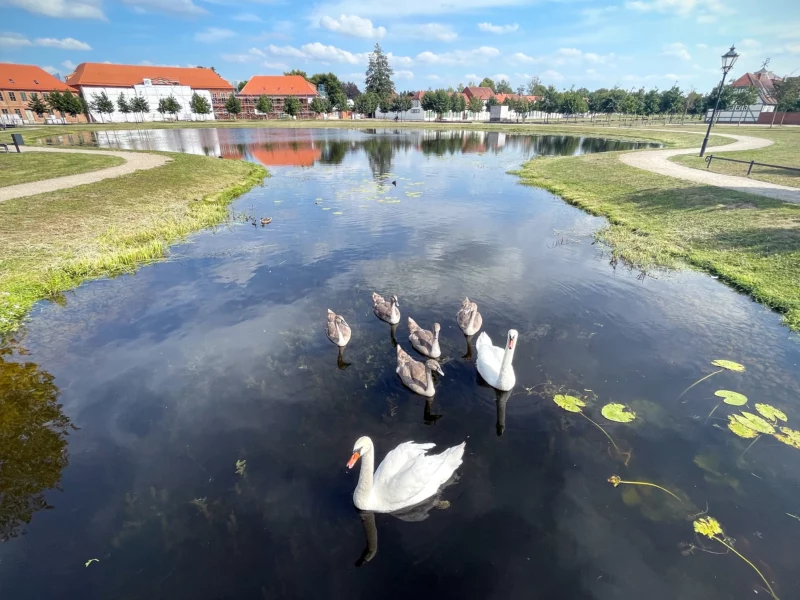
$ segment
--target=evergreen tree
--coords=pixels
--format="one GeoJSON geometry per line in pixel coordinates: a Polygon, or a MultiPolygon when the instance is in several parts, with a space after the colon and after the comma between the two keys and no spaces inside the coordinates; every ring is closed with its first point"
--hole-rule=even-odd
{"type": "Polygon", "coordinates": [[[301,109],[301,105],[298,99],[294,96],[290,96],[285,99],[284,106],[284,112],[290,116],[295,117],[299,114],[301,109]]]}
{"type": "Polygon", "coordinates": [[[495,87],[495,92],[501,94],[513,94],[513,89],[508,81],[504,79],[498,81],[495,87]]]}
{"type": "Polygon", "coordinates": [[[48,109],[43,101],[37,93],[33,93],[27,107],[34,113],[41,118],[48,109]]]}
{"type": "Polygon", "coordinates": [[[119,112],[125,115],[126,123],[128,119],[127,115],[131,112],[130,104],[125,97],[124,93],[120,93],[117,100],[117,108],[119,112]]]}
{"type": "Polygon", "coordinates": [[[100,113],[101,121],[105,122],[103,115],[106,114],[110,116],[115,110],[114,103],[110,100],[105,92],[101,92],[100,94],[93,94],[93,99],[90,105],[93,111],[100,113]]]}
{"type": "Polygon", "coordinates": [[[234,117],[235,121],[237,117],[242,111],[242,107],[241,102],[232,92],[226,101],[225,106],[225,110],[234,117]]]}
{"type": "Polygon", "coordinates": [[[479,87],[485,87],[490,88],[493,92],[497,93],[497,92],[494,81],[491,79],[487,77],[486,77],[480,82],[479,87]]]}
{"type": "Polygon", "coordinates": [[[190,101],[190,109],[193,113],[204,116],[210,114],[212,111],[211,105],[206,97],[194,92],[190,101]]]}
{"type": "Polygon", "coordinates": [[[256,103],[255,108],[258,112],[263,113],[268,118],[269,114],[273,111],[273,102],[270,97],[265,95],[260,95],[256,103]]]}
{"type": "Polygon", "coordinates": [[[379,44],[376,43],[373,51],[369,56],[369,62],[365,79],[366,84],[365,91],[375,94],[380,98],[387,98],[392,95],[395,91],[394,85],[392,81],[393,70],[389,64],[388,58],[383,52],[379,44]]]}

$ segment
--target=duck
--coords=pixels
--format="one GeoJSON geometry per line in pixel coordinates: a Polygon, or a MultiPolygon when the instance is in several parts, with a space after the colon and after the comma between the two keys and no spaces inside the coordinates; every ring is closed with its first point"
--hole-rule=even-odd
{"type": "Polygon", "coordinates": [[[362,436],[355,442],[350,460],[346,463],[347,469],[352,469],[358,461],[362,460],[358,482],[353,495],[354,506],[359,510],[380,513],[391,513],[415,506],[436,495],[451,478],[462,463],[466,442],[446,449],[437,455],[428,455],[427,451],[435,447],[434,443],[416,443],[412,441],[402,443],[388,453],[377,469],[373,471],[375,450],[372,440],[367,436],[362,436]]]}
{"type": "Polygon", "coordinates": [[[512,364],[518,333],[515,329],[509,329],[505,348],[493,346],[490,337],[483,331],[476,342],[477,358],[477,369],[482,378],[492,387],[501,391],[509,391],[515,386],[515,375],[512,364]]]}
{"type": "Polygon", "coordinates": [[[439,342],[440,324],[434,323],[432,332],[421,328],[411,317],[408,317],[408,325],[410,333],[409,338],[412,346],[419,352],[424,355],[435,359],[441,357],[441,352],[439,342]]]}
{"type": "Polygon", "coordinates": [[[482,316],[478,311],[478,307],[476,303],[470,301],[466,296],[456,316],[457,323],[466,336],[471,336],[478,332],[482,325],[482,316]]]}
{"type": "Polygon", "coordinates": [[[444,374],[439,364],[431,358],[424,363],[415,360],[404,351],[399,344],[397,347],[397,367],[396,371],[400,378],[403,384],[414,392],[425,397],[434,397],[435,391],[432,373],[434,371],[444,376],[444,374]]]}
{"type": "Polygon", "coordinates": [[[260,220],[262,227],[271,223],[272,221],[272,217],[262,217],[260,220]]]}
{"type": "Polygon", "coordinates": [[[397,297],[393,294],[387,302],[381,295],[374,293],[372,294],[373,304],[373,311],[377,317],[393,325],[399,324],[400,318],[399,303],[397,297]]]}
{"type": "Polygon", "coordinates": [[[326,332],[330,341],[341,348],[345,347],[350,340],[351,336],[351,329],[343,317],[328,309],[327,316],[326,332]]]}

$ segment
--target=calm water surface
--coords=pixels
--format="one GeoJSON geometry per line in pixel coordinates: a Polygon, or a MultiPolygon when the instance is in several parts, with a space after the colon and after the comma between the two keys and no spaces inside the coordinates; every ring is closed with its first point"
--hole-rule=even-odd
{"type": "MultiPolygon", "coordinates": [[[[689,273],[643,277],[612,264],[590,235],[603,224],[542,190],[523,186],[506,172],[536,154],[570,154],[629,148],[624,143],[559,136],[534,137],[461,132],[207,129],[108,133],[85,141],[106,146],[176,150],[264,162],[274,176],[235,202],[231,222],[175,248],[169,260],[127,276],[83,285],[60,302],[39,305],[26,331],[0,355],[0,381],[6,400],[0,482],[0,583],[7,598],[436,598],[711,599],[769,597],[756,574],[736,556],[683,551],[701,543],[692,532],[692,516],[708,509],[743,553],[771,580],[781,599],[796,598],[800,585],[797,549],[800,508],[800,452],[766,437],[741,456],[748,444],[725,429],[726,404],[706,420],[722,388],[783,408],[795,429],[800,425],[800,345],[772,313],[704,275],[689,273]],[[416,521],[358,514],[350,500],[359,474],[343,468],[359,435],[372,436],[379,459],[399,442],[413,440],[446,446],[468,441],[458,481],[442,493],[451,505],[416,521]],[[402,312],[427,327],[442,323],[444,373],[431,404],[400,386],[390,328],[372,315],[370,293],[398,294],[402,312]],[[477,383],[474,357],[453,318],[464,295],[479,303],[488,334],[499,344],[510,326],[519,330],[515,391],[501,396],[477,383]],[[343,370],[322,330],[327,307],[344,315],[354,330],[343,370]],[[615,453],[605,435],[581,415],[564,412],[551,401],[558,391],[587,398],[586,415],[603,425],[624,453],[615,453]],[[610,400],[630,405],[640,418],[625,426],[604,420],[599,409],[610,400]],[[718,357],[745,363],[746,373],[721,372],[676,400],[685,387],[709,372],[718,357]],[[607,483],[610,475],[662,485],[683,498],[683,505],[654,488],[607,483]],[[246,216],[274,218],[266,229],[245,221],[246,216]],[[357,569],[366,545],[375,557],[357,569]]],[[[395,337],[410,352],[404,317],[395,337]]],[[[705,548],[721,553],[722,545],[706,539],[705,548]]]]}

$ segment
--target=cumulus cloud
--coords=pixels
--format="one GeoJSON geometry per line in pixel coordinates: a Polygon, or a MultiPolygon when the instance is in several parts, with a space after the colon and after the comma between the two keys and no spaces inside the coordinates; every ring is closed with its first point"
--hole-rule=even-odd
{"type": "Polygon", "coordinates": [[[540,76],[543,81],[560,81],[564,79],[564,76],[560,73],[554,70],[545,70],[540,76]]]}
{"type": "Polygon", "coordinates": [[[65,38],[61,39],[53,38],[38,38],[32,41],[20,34],[16,33],[0,33],[0,46],[11,47],[20,47],[37,46],[55,48],[66,50],[73,50],[86,51],[92,49],[90,45],[73,38],[65,38]]]}
{"type": "Polygon", "coordinates": [[[464,76],[468,81],[473,80],[473,81],[476,80],[480,79],[478,75],[473,73],[471,74],[467,74],[464,76]]]}
{"type": "Polygon", "coordinates": [[[194,38],[195,41],[203,43],[215,43],[235,36],[237,34],[233,31],[228,29],[214,27],[210,27],[202,31],[195,33],[194,38]]]}
{"type": "Polygon", "coordinates": [[[35,14],[39,14],[54,18],[85,18],[106,20],[102,8],[102,0],[0,0],[0,6],[6,5],[23,9],[35,14]]]}
{"type": "Polygon", "coordinates": [[[57,75],[59,74],[59,70],[52,66],[42,66],[41,68],[48,73],[52,75],[57,75]]]}
{"type": "Polygon", "coordinates": [[[428,64],[451,65],[462,64],[465,62],[485,62],[490,59],[498,57],[501,53],[497,48],[483,46],[478,48],[470,50],[461,50],[437,54],[429,51],[423,52],[417,55],[416,61],[428,64]]]}
{"type": "Polygon", "coordinates": [[[439,41],[448,42],[456,40],[458,36],[451,26],[438,23],[426,23],[424,24],[400,25],[392,27],[392,34],[406,38],[426,39],[427,40],[434,39],[439,41]]]}
{"type": "Polygon", "coordinates": [[[76,69],[77,65],[73,62],[70,60],[66,60],[61,63],[61,64],[64,68],[70,71],[74,71],[76,69]]]}
{"type": "Polygon", "coordinates": [[[386,54],[391,66],[409,66],[413,65],[414,61],[411,57],[403,56],[398,56],[391,53],[386,54]]]}
{"type": "Polygon", "coordinates": [[[662,48],[661,55],[678,58],[682,60],[691,60],[691,56],[684,44],[679,42],[665,44],[662,48]]]}
{"type": "Polygon", "coordinates": [[[414,78],[414,73],[409,70],[396,70],[394,73],[395,78],[398,79],[410,80],[414,78]]]}
{"type": "Polygon", "coordinates": [[[503,34],[513,32],[518,30],[519,26],[518,24],[500,25],[495,25],[491,23],[487,22],[483,22],[478,24],[478,29],[485,32],[496,34],[503,34]]]}
{"type": "Polygon", "coordinates": [[[0,33],[0,47],[17,47],[32,46],[33,44],[30,40],[20,34],[14,33],[0,33]]]}
{"type": "Polygon", "coordinates": [[[122,3],[132,8],[136,13],[161,13],[182,16],[195,16],[207,14],[206,10],[194,4],[192,0],[171,0],[167,1],[159,0],[122,0],[122,3]]]}
{"type": "Polygon", "coordinates": [[[342,15],[337,19],[328,16],[324,16],[320,19],[319,24],[326,29],[348,36],[367,39],[379,39],[384,37],[387,31],[383,26],[375,27],[371,20],[354,15],[342,15]]]}
{"type": "Polygon", "coordinates": [[[303,45],[299,48],[291,46],[280,46],[270,45],[268,49],[270,53],[276,56],[283,56],[313,60],[324,63],[333,63],[362,64],[367,62],[368,57],[368,53],[353,53],[336,47],[331,45],[324,45],[318,42],[303,45]]]}
{"type": "Polygon", "coordinates": [[[625,2],[625,8],[641,13],[649,13],[672,14],[682,17],[686,17],[698,11],[697,22],[702,23],[714,23],[719,15],[724,13],[729,15],[737,12],[729,5],[723,4],[722,0],[704,0],[700,3],[696,0],[635,0],[625,2]]]}

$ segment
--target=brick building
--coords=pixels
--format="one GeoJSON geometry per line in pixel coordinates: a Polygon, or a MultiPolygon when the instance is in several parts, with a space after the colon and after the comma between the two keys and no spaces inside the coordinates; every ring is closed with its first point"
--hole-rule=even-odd
{"type": "Polygon", "coordinates": [[[30,110],[29,105],[34,96],[38,96],[45,100],[48,93],[56,90],[62,93],[71,93],[77,96],[77,90],[56,78],[37,66],[6,63],[0,63],[0,122],[8,124],[24,124],[65,122],[69,123],[86,122],[86,117],[81,112],[74,117],[68,114],[56,113],[50,110],[44,113],[41,117],[30,110]]]}
{"type": "Polygon", "coordinates": [[[300,118],[310,118],[312,114],[309,108],[311,101],[318,96],[317,87],[301,76],[296,75],[284,76],[265,76],[258,75],[251,77],[243,89],[239,92],[238,96],[242,104],[242,118],[252,119],[275,118],[281,117],[284,113],[285,100],[289,97],[296,97],[300,103],[300,111],[296,116],[300,118]],[[255,108],[258,98],[263,95],[270,97],[273,103],[273,111],[268,115],[258,112],[255,108]]]}

